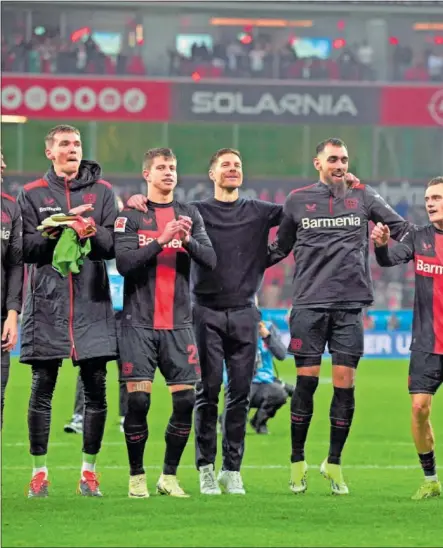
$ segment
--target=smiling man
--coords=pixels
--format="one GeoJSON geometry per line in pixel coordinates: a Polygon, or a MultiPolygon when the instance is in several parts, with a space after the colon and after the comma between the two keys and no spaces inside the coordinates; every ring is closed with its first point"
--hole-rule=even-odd
{"type": "Polygon", "coordinates": [[[122,365],[122,380],[127,383],[128,405],[124,426],[130,469],[129,498],[145,498],[149,496],[143,463],[145,447],[148,439],[148,414],[155,371],[159,368],[165,379],[172,397],[172,413],[165,432],[166,448],[162,473],[157,483],[158,494],[176,497],[189,497],[178,483],[177,470],[191,431],[195,397],[195,385],[201,376],[192,324],[192,315],[189,283],[191,264],[199,264],[201,268],[209,271],[215,267],[216,257],[200,214],[194,206],[181,203],[174,199],[174,190],[177,184],[177,160],[172,150],[165,147],[147,150],[143,163],[143,176],[147,184],[147,213],[124,208],[114,226],[117,269],[124,278],[124,300],[119,343],[122,365]]]}
{"type": "Polygon", "coordinates": [[[341,456],[351,425],[354,412],[354,377],[359,360],[363,353],[363,341],[362,308],[372,305],[373,291],[369,265],[368,221],[383,222],[389,226],[393,237],[398,240],[410,227],[371,187],[361,184],[350,187],[345,183],[349,160],[347,147],[340,139],[332,138],[319,143],[313,163],[319,174],[319,181],[290,193],[284,205],[284,216],[279,228],[276,241],[270,245],[269,264],[275,264],[293,250],[296,265],[293,283],[293,305],[289,321],[291,337],[289,352],[294,355],[297,369],[297,384],[291,402],[291,439],[292,443],[290,488],[295,493],[303,493],[307,488],[307,465],[304,452],[305,444],[313,412],[313,399],[319,380],[320,366],[326,343],[332,356],[334,392],[330,410],[330,452],[321,467],[321,472],[331,483],[332,492],[339,495],[348,495],[348,488],[343,478],[341,467],[341,456]]]}
{"type": "Polygon", "coordinates": [[[409,374],[409,391],[411,395],[412,411],[411,424],[414,441],[422,469],[426,480],[412,498],[418,500],[441,495],[441,485],[438,479],[434,452],[435,440],[430,420],[432,398],[443,382],[443,177],[436,177],[429,182],[425,194],[425,202],[430,224],[411,230],[392,249],[388,248],[390,233],[389,227],[380,223],[373,229],[371,237],[374,242],[377,261],[381,266],[391,266],[415,260],[415,279],[416,283],[409,374]]]}
{"type": "Polygon", "coordinates": [[[45,155],[52,165],[42,178],[25,185],[18,198],[23,220],[23,261],[30,265],[23,317],[20,362],[32,365],[32,384],[28,415],[30,450],[33,460],[33,470],[28,497],[46,497],[48,493],[48,470],[46,464],[51,417],[51,404],[59,369],[63,360],[71,358],[75,366],[79,366],[85,392],[85,403],[83,437],[83,459],[79,491],[83,496],[101,496],[95,470],[96,457],[100,450],[106,418],[106,363],[116,357],[117,346],[115,321],[112,308],[110,290],[105,261],[114,258],[113,228],[118,209],[112,186],[101,178],[101,168],[96,162],[83,160],[81,133],[73,126],[61,125],[52,129],[45,138],[45,155]],[[52,266],[54,250],[61,233],[56,227],[47,238],[37,228],[45,218],[60,212],[89,216],[74,223],[81,246],[86,236],[81,228],[86,223],[95,229],[90,237],[91,249],[78,274],[60,275],[52,266]]]}

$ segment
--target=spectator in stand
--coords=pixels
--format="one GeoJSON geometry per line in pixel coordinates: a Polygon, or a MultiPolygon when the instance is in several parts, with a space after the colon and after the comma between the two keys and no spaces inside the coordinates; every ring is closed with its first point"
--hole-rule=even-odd
{"type": "Polygon", "coordinates": [[[438,82],[443,81],[443,56],[439,55],[433,51],[430,51],[427,60],[427,67],[430,79],[438,82]]]}
{"type": "Polygon", "coordinates": [[[394,311],[389,318],[387,323],[387,327],[388,331],[395,331],[399,330],[400,326],[400,322],[398,316],[397,316],[394,311]]]}
{"type": "Polygon", "coordinates": [[[338,60],[340,79],[345,80],[356,80],[358,76],[358,67],[356,59],[353,53],[349,49],[345,49],[340,55],[338,60]]]}
{"type": "Polygon", "coordinates": [[[372,330],[376,327],[375,326],[374,318],[368,313],[368,309],[364,309],[363,312],[363,326],[365,330],[372,330]]]}
{"type": "Polygon", "coordinates": [[[363,80],[373,80],[374,75],[372,66],[373,60],[374,51],[367,41],[364,41],[357,49],[357,58],[360,64],[360,78],[363,80]]]}

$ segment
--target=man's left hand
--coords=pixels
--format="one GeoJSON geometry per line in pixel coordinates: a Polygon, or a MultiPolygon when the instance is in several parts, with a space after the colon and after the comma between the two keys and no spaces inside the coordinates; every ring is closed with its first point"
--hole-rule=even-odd
{"type": "Polygon", "coordinates": [[[180,215],[178,221],[179,221],[180,229],[179,235],[182,242],[187,243],[189,242],[191,230],[192,228],[192,221],[190,217],[180,215]]]}

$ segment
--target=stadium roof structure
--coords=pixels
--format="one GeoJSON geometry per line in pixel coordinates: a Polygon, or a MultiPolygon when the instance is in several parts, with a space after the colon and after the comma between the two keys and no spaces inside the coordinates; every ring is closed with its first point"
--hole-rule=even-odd
{"type": "Polygon", "coordinates": [[[43,4],[53,5],[57,4],[80,9],[86,5],[91,6],[105,6],[114,9],[126,10],[128,7],[142,9],[146,7],[155,8],[156,11],[166,12],[172,10],[176,13],[193,11],[210,10],[237,12],[246,10],[250,13],[258,11],[287,12],[295,9],[299,12],[318,12],[327,13],[348,12],[351,8],[352,12],[366,12],[382,14],[396,13],[424,15],[429,14],[441,14],[443,9],[443,0],[437,0],[304,0],[287,0],[274,2],[270,0],[237,0],[233,1],[219,0],[195,0],[191,1],[163,0],[152,1],[148,0],[141,0],[135,1],[127,0],[123,2],[100,0],[78,0],[74,3],[67,0],[53,0],[44,2],[34,1],[26,1],[15,2],[3,0],[2,4],[5,8],[9,4],[19,4],[21,8],[28,7],[34,9],[43,4]]]}

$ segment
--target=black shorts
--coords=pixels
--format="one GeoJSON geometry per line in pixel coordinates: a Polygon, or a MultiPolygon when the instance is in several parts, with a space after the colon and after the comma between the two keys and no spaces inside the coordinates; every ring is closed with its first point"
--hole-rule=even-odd
{"type": "Polygon", "coordinates": [[[198,353],[193,331],[191,327],[187,328],[171,330],[160,330],[122,325],[119,340],[119,347],[122,364],[121,371],[121,381],[154,380],[155,370],[159,368],[168,385],[185,384],[196,384],[200,379],[200,366],[198,353]]]}
{"type": "Polygon", "coordinates": [[[417,351],[412,351],[410,357],[408,384],[409,394],[419,393],[430,394],[434,395],[443,382],[443,355],[428,353],[417,351]]]}
{"type": "Polygon", "coordinates": [[[290,317],[290,333],[291,337],[288,352],[295,356],[297,366],[310,365],[319,365],[327,344],[332,357],[332,365],[347,365],[351,367],[356,367],[359,359],[364,353],[364,335],[361,309],[301,309],[293,308],[290,317]]]}

